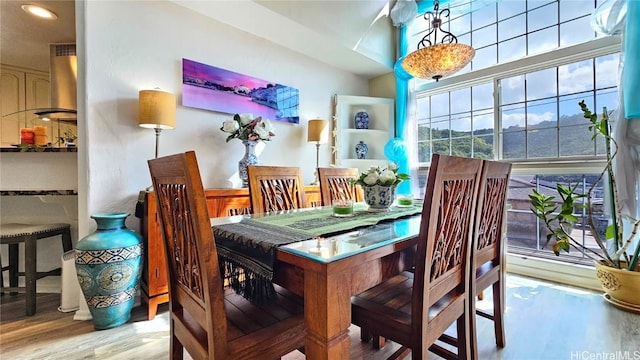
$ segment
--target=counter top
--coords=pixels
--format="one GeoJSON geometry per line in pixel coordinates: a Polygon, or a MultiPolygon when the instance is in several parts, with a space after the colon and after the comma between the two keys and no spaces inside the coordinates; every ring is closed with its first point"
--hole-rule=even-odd
{"type": "Polygon", "coordinates": [[[78,195],[77,190],[0,190],[0,196],[32,196],[53,195],[78,195]]]}
{"type": "Polygon", "coordinates": [[[77,152],[77,147],[72,147],[68,148],[64,147],[44,147],[40,146],[24,145],[25,146],[5,147],[0,147],[0,152],[10,152],[14,153],[19,152],[77,152]]]}

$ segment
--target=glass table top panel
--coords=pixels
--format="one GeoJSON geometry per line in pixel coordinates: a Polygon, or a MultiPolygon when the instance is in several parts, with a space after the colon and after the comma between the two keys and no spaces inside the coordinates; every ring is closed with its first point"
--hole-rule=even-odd
{"type": "Polygon", "coordinates": [[[291,253],[323,263],[329,263],[367,251],[400,241],[412,238],[418,235],[420,226],[421,218],[420,214],[407,218],[399,219],[392,222],[385,222],[333,236],[322,237],[296,242],[286,245],[280,246],[278,251],[283,251],[291,253]]]}

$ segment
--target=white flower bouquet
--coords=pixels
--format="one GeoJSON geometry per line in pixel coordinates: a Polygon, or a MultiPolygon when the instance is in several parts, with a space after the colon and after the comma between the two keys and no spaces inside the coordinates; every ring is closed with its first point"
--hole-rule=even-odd
{"type": "Polygon", "coordinates": [[[226,138],[226,142],[236,138],[243,141],[260,141],[258,140],[268,141],[276,134],[273,126],[270,121],[261,117],[253,118],[253,114],[235,114],[232,120],[228,120],[224,121],[220,130],[231,135],[226,138]]]}
{"type": "Polygon", "coordinates": [[[363,186],[371,186],[375,185],[390,186],[399,184],[403,181],[411,178],[408,174],[398,173],[398,168],[397,164],[390,162],[387,168],[382,168],[378,166],[371,166],[369,170],[360,174],[359,178],[353,181],[353,183],[363,186]]]}

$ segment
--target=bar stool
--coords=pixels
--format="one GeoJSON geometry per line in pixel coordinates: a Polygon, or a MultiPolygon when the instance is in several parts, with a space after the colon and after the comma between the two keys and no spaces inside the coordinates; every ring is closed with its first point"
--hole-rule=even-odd
{"type": "Polygon", "coordinates": [[[70,224],[63,223],[45,224],[32,224],[8,223],[0,225],[0,244],[7,244],[9,252],[9,262],[8,266],[2,267],[2,272],[9,270],[9,287],[2,287],[2,291],[19,292],[25,292],[26,316],[34,315],[36,310],[36,280],[46,276],[59,275],[61,267],[47,272],[37,272],[37,240],[59,235],[62,237],[62,241],[63,253],[72,249],[72,244],[70,228],[70,224]],[[20,243],[25,243],[25,269],[24,273],[19,272],[19,268],[18,251],[20,243]],[[18,287],[18,276],[25,275],[25,287],[18,287]]]}

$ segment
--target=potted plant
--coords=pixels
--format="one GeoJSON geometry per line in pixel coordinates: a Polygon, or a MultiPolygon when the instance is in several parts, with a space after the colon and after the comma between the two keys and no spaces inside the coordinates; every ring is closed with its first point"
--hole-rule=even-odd
{"type": "Polygon", "coordinates": [[[75,141],[78,137],[70,130],[72,129],[67,128],[59,138],[59,144],[64,144],[65,147],[75,147],[75,141]]]}
{"type": "Polygon", "coordinates": [[[561,202],[556,202],[555,197],[544,195],[535,190],[529,195],[533,213],[542,221],[547,231],[546,244],[551,243],[553,251],[558,257],[562,251],[569,252],[571,248],[581,251],[595,263],[597,276],[605,292],[605,299],[617,306],[634,311],[640,311],[640,243],[637,239],[637,232],[640,221],[623,215],[618,200],[618,193],[612,165],[618,149],[616,141],[610,135],[608,114],[605,107],[600,116],[591,112],[582,100],[579,105],[583,114],[591,123],[589,130],[593,132],[592,139],[602,135],[605,140],[607,161],[604,169],[585,194],[576,192],[578,185],[565,185],[558,183],[556,189],[561,198],[561,202]],[[598,225],[594,218],[591,200],[596,184],[606,177],[611,201],[611,224],[607,226],[605,232],[598,231],[598,225]],[[574,214],[575,210],[584,207],[580,203],[584,197],[586,201],[587,220],[599,251],[590,248],[571,236],[571,229],[579,220],[574,214]]]}
{"type": "Polygon", "coordinates": [[[398,173],[398,165],[390,161],[387,168],[381,168],[377,166],[371,166],[369,170],[360,174],[359,178],[352,180],[352,183],[360,185],[363,189],[365,202],[369,205],[369,211],[373,212],[380,211],[388,211],[395,197],[395,189],[398,184],[410,178],[408,174],[398,173]]]}

